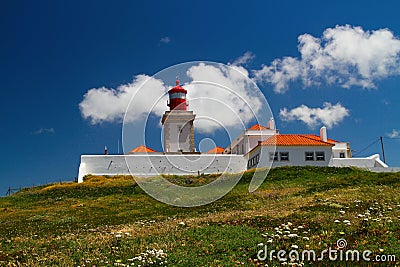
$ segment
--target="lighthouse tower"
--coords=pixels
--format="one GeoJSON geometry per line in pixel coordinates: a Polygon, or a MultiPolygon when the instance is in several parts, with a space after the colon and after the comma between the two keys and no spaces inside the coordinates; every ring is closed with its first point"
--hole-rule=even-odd
{"type": "Polygon", "coordinates": [[[164,138],[164,151],[169,153],[176,152],[195,152],[194,139],[194,128],[193,123],[196,115],[191,111],[186,110],[188,105],[186,101],[187,90],[182,87],[179,80],[176,80],[176,86],[168,91],[169,96],[169,100],[166,105],[169,106],[170,110],[165,112],[162,119],[164,138]]]}

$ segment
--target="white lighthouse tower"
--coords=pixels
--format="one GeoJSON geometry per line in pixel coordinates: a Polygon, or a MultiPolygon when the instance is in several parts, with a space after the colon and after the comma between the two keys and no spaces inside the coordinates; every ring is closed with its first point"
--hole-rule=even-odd
{"type": "Polygon", "coordinates": [[[195,152],[194,137],[194,128],[193,124],[195,116],[192,111],[188,111],[186,99],[187,91],[180,85],[180,81],[176,79],[176,86],[168,91],[169,97],[167,104],[170,108],[170,110],[165,112],[162,119],[164,138],[164,151],[168,153],[179,152],[195,152]]]}

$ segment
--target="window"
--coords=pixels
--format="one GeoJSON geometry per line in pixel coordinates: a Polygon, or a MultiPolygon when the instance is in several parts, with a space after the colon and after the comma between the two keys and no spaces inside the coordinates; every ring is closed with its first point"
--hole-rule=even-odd
{"type": "Polygon", "coordinates": [[[272,161],[278,161],[278,152],[270,152],[269,155],[269,160],[272,161]]]}
{"type": "Polygon", "coordinates": [[[314,161],[314,152],[305,152],[305,161],[314,161]]]}
{"type": "Polygon", "coordinates": [[[257,154],[248,161],[248,167],[249,169],[257,165],[259,161],[259,154],[257,154]]]}
{"type": "Polygon", "coordinates": [[[319,161],[325,161],[325,152],[316,152],[316,160],[319,161]]]}
{"type": "Polygon", "coordinates": [[[345,158],[345,153],[344,152],[340,152],[339,157],[341,158],[345,158]]]}
{"type": "Polygon", "coordinates": [[[289,161],[289,152],[281,152],[279,153],[280,155],[280,161],[289,161]]]}
{"type": "Polygon", "coordinates": [[[173,93],[171,94],[170,95],[170,99],[174,99],[178,98],[185,99],[186,97],[187,96],[183,93],[173,93]]]}

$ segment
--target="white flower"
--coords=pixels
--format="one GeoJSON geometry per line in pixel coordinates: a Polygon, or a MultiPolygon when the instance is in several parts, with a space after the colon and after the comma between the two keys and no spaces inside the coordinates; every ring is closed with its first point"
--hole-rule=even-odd
{"type": "Polygon", "coordinates": [[[343,210],[338,211],[342,214],[345,214],[345,211],[343,210]]]}
{"type": "Polygon", "coordinates": [[[310,240],[309,237],[304,236],[303,239],[304,240],[309,241],[310,240]]]}
{"type": "Polygon", "coordinates": [[[298,249],[298,246],[296,245],[292,245],[291,248],[294,249],[298,249]]]}
{"type": "Polygon", "coordinates": [[[344,220],[343,223],[348,224],[351,222],[348,220],[344,220]]]}
{"type": "Polygon", "coordinates": [[[333,222],[337,223],[340,223],[340,220],[336,220],[333,222]]]}

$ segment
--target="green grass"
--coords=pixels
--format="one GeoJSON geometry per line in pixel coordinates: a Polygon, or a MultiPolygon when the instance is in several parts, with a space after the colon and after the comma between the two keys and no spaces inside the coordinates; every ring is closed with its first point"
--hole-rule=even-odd
{"type": "MultiPolygon", "coordinates": [[[[127,266],[134,263],[138,266],[138,255],[147,261],[141,266],[151,266],[150,260],[159,267],[161,262],[168,266],[265,266],[282,266],[278,260],[257,261],[257,252],[262,248],[261,244],[268,244],[268,250],[291,250],[294,244],[300,252],[304,249],[314,249],[318,254],[327,247],[335,248],[337,239],[343,238],[347,240],[347,249],[372,250],[371,258],[377,254],[396,255],[400,260],[400,173],[374,173],[352,168],[283,167],[271,170],[261,187],[253,193],[247,192],[252,172],[246,172],[236,187],[222,199],[205,206],[190,208],[180,208],[166,205],[151,198],[137,185],[132,177],[123,176],[113,177],[88,176],[83,184],[70,183],[56,184],[23,190],[9,197],[0,198],[0,266],[127,266]],[[165,253],[157,257],[155,253],[160,250],[165,253]]],[[[376,262],[337,262],[326,260],[315,262],[304,261],[305,266],[397,266],[400,261],[380,265],[376,262]]],[[[199,186],[217,178],[213,176],[188,177],[168,176],[169,181],[185,186],[199,186]]],[[[292,261],[293,266],[299,266],[300,261],[292,261]]]]}

